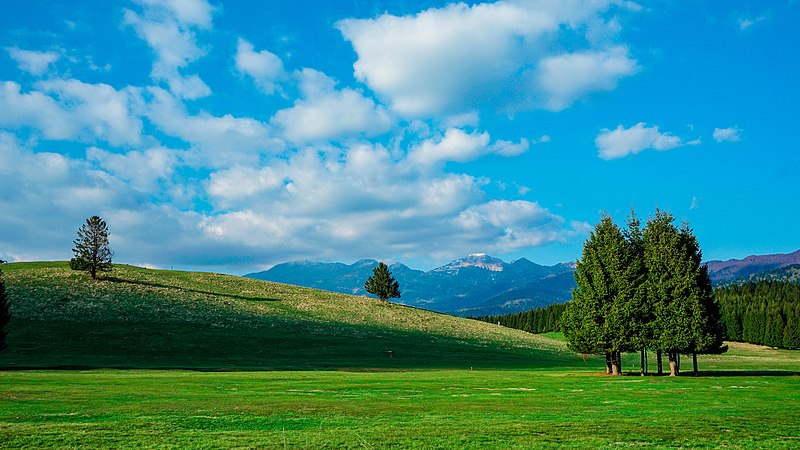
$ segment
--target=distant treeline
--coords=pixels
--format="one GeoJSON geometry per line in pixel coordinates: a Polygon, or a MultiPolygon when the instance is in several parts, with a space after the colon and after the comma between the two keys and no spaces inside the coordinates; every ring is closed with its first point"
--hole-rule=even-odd
{"type": "Polygon", "coordinates": [[[542,333],[554,331],[561,331],[559,320],[567,304],[554,304],[546,307],[515,313],[503,315],[482,316],[473,318],[478,320],[501,325],[506,327],[518,329],[532,333],[542,333]]]}
{"type": "Polygon", "coordinates": [[[800,285],[781,281],[760,281],[722,287],[715,290],[715,296],[720,305],[721,317],[727,339],[783,348],[800,349],[800,285]]]}
{"type": "MultiPolygon", "coordinates": [[[[747,342],[756,344],[793,349],[800,349],[800,284],[783,281],[760,281],[746,283],[739,285],[731,285],[715,289],[715,299],[719,302],[722,321],[726,340],[747,342]]],[[[475,319],[533,333],[542,333],[561,330],[559,321],[567,304],[555,304],[547,307],[511,314],[475,317],[475,319]]]]}

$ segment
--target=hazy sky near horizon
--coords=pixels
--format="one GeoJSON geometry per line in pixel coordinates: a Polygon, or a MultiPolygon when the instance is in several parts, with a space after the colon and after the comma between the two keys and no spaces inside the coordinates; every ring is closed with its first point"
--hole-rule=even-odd
{"type": "Polygon", "coordinates": [[[740,258],[751,254],[784,253],[800,249],[800,134],[800,1],[692,1],[518,0],[454,3],[443,1],[208,1],[204,0],[10,1],[1,5],[0,40],[0,258],[11,261],[69,259],[77,228],[93,213],[107,219],[118,263],[242,273],[297,259],[351,262],[365,257],[400,262],[425,270],[471,253],[483,252],[509,260],[523,257],[545,264],[574,260],[602,211],[622,222],[632,207],[645,218],[658,206],[693,226],[707,259],[740,258]]]}

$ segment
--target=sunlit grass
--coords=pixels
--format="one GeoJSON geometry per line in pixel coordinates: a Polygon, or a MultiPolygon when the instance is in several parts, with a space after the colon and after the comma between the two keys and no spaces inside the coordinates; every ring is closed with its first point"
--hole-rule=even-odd
{"type": "MultiPolygon", "coordinates": [[[[537,336],[493,325],[367,299],[222,275],[148,270],[120,265],[105,280],[93,281],[57,262],[3,265],[14,313],[8,350],[0,354],[0,436],[0,448],[90,447],[137,448],[595,448],[599,447],[704,448],[794,448],[800,446],[800,352],[733,343],[725,355],[700,355],[701,377],[605,377],[602,360],[569,354],[560,332],[537,336]],[[21,370],[67,366],[73,370],[21,370]]],[[[625,370],[638,371],[638,353],[624,357],[625,370]]],[[[655,371],[654,354],[648,366],[655,371]]],[[[684,373],[692,361],[684,359],[684,373]]]]}

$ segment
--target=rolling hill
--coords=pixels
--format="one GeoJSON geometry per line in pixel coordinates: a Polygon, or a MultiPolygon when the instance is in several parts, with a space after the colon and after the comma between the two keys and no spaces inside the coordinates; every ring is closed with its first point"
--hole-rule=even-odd
{"type": "Polygon", "coordinates": [[[0,354],[0,368],[44,367],[185,368],[204,370],[272,369],[340,369],[464,367],[540,367],[584,364],[557,341],[480,322],[449,316],[411,307],[371,299],[232,276],[207,273],[151,270],[119,265],[103,279],[92,281],[85,273],[71,271],[65,262],[3,264],[2,268],[11,303],[12,321],[9,327],[8,349],[0,354]]]}

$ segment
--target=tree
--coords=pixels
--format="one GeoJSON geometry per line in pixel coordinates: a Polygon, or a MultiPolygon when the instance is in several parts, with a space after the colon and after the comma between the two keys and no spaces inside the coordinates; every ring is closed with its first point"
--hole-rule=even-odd
{"type": "Polygon", "coordinates": [[[389,298],[400,298],[399,284],[393,277],[386,264],[380,262],[373,270],[373,275],[368,278],[364,286],[367,292],[376,296],[383,301],[388,301],[389,298]]]}
{"type": "Polygon", "coordinates": [[[92,278],[96,280],[98,272],[111,270],[113,253],[110,248],[108,239],[109,233],[106,222],[100,217],[95,215],[86,220],[77,233],[78,237],[74,242],[75,247],[73,249],[75,257],[70,261],[70,267],[74,270],[80,270],[89,272],[92,278]]]}
{"type": "Polygon", "coordinates": [[[1,269],[0,272],[0,351],[4,350],[7,347],[6,342],[7,332],[6,328],[11,318],[8,301],[7,293],[5,288],[5,284],[1,269]]]}
{"type": "MultiPolygon", "coordinates": [[[[573,292],[573,300],[568,305],[562,320],[569,347],[581,353],[606,353],[607,371],[615,375],[620,375],[620,352],[642,349],[643,345],[640,341],[643,334],[641,320],[643,315],[642,307],[645,296],[642,289],[644,278],[637,247],[608,216],[603,216],[584,245],[581,259],[577,262],[575,276],[577,287],[573,292]]],[[[632,217],[629,231],[635,236],[638,225],[632,217]]]]}
{"type": "Polygon", "coordinates": [[[722,329],[719,323],[719,308],[713,297],[713,292],[706,266],[701,265],[702,256],[696,239],[687,225],[683,225],[680,229],[674,225],[674,216],[656,209],[656,214],[648,222],[644,231],[644,252],[647,271],[647,293],[653,305],[654,320],[652,347],[668,354],[671,376],[679,375],[679,353],[720,353],[726,350],[722,345],[722,329]]]}

